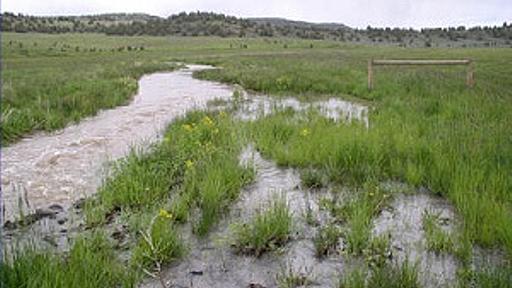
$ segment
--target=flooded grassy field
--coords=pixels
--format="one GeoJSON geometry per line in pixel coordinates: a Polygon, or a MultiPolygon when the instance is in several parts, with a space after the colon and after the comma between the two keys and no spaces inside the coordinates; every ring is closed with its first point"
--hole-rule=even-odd
{"type": "Polygon", "coordinates": [[[413,49],[351,46],[327,41],[204,38],[110,37],[95,35],[23,35],[6,33],[6,37],[25,45],[4,48],[2,133],[5,145],[2,149],[3,236],[5,262],[0,269],[1,282],[8,287],[474,287],[509,287],[512,282],[512,174],[512,129],[512,80],[507,62],[512,59],[511,49],[413,49]],[[373,92],[366,89],[366,61],[370,58],[472,58],[476,63],[476,87],[465,88],[463,68],[378,68],[373,92]],[[95,52],[47,50],[54,45],[94,45],[95,52]],[[144,51],[111,51],[117,45],[139,43],[146,45],[144,51]],[[90,99],[88,93],[102,99],[116,93],[114,103],[90,99]],[[91,85],[101,80],[105,85],[91,85]]]}

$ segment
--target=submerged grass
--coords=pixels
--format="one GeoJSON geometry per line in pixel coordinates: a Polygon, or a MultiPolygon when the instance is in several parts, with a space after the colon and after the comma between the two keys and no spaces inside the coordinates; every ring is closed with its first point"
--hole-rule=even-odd
{"type": "MultiPolygon", "coordinates": [[[[426,127],[420,129],[406,126],[411,122],[390,121],[394,114],[379,111],[369,131],[360,123],[345,124],[335,123],[320,116],[309,113],[307,119],[290,120],[289,116],[290,112],[283,112],[257,121],[252,125],[254,141],[265,156],[273,158],[281,165],[289,165],[305,169],[314,168],[324,172],[331,182],[357,187],[372,179],[379,181],[394,180],[404,181],[415,186],[426,186],[436,193],[447,196],[452,201],[463,218],[464,229],[472,241],[485,246],[502,245],[512,252],[512,231],[510,227],[511,201],[502,189],[509,189],[512,182],[504,174],[504,165],[509,162],[504,149],[509,150],[511,145],[501,145],[491,148],[494,144],[483,138],[479,141],[486,144],[488,148],[468,148],[460,148],[459,141],[476,141],[453,138],[461,131],[454,133],[442,130],[428,138],[426,127]],[[306,126],[311,132],[306,137],[300,133],[306,126]],[[499,161],[499,166],[488,165],[489,161],[499,161]],[[476,165],[477,158],[488,164],[476,165]],[[396,128],[397,123],[401,125],[401,129],[396,128]],[[494,175],[485,178],[483,174],[494,175]]],[[[319,180],[308,176],[305,181],[314,186],[319,180]]],[[[438,117],[435,125],[443,125],[438,117]]],[[[502,139],[496,141],[504,143],[502,139]]]]}

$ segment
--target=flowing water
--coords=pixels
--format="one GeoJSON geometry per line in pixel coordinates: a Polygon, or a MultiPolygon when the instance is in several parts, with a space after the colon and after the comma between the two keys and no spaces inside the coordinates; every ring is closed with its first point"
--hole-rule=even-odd
{"type": "Polygon", "coordinates": [[[34,213],[38,209],[44,209],[52,204],[57,203],[66,209],[76,200],[92,195],[97,189],[106,174],[105,167],[108,162],[119,158],[128,153],[131,146],[150,143],[158,139],[166,124],[190,110],[205,107],[207,102],[215,98],[229,98],[233,92],[231,87],[212,82],[202,81],[192,78],[193,71],[212,68],[208,66],[190,65],[185,69],[169,73],[157,73],[142,77],[139,83],[139,91],[129,105],[103,111],[96,116],[84,120],[52,134],[42,133],[34,135],[8,147],[2,148],[2,172],[1,186],[3,193],[5,209],[5,220],[15,220],[21,211],[25,215],[34,213]]]}

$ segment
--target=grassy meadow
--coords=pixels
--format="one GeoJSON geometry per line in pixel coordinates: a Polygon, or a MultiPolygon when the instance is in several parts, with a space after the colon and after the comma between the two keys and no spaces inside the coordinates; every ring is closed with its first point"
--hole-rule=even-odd
{"type": "MultiPolygon", "coordinates": [[[[350,45],[339,42],[265,38],[248,39],[203,37],[111,37],[93,34],[67,34],[55,35],[2,33],[2,138],[5,146],[38,131],[53,131],[102,110],[127,103],[137,90],[137,79],[147,72],[176,69],[174,62],[213,64],[224,69],[197,72],[195,77],[240,85],[246,89],[278,97],[293,96],[305,101],[337,97],[361,102],[371,107],[369,129],[360,123],[336,123],[312,112],[297,120],[290,111],[283,111],[250,123],[237,122],[229,112],[193,112],[171,124],[162,141],[145,152],[135,150],[121,161],[94,198],[88,199],[85,208],[87,226],[99,234],[85,235],[87,241],[77,240],[67,258],[67,266],[55,259],[54,265],[44,265],[53,255],[28,252],[12,259],[0,269],[1,280],[9,287],[95,287],[92,278],[115,286],[132,286],[142,275],[160,272],[162,266],[186,255],[186,246],[180,235],[180,226],[191,222],[195,235],[205,236],[237,198],[241,188],[252,181],[255,171],[238,166],[238,155],[245,144],[253,143],[264,156],[282,165],[300,169],[305,186],[336,185],[352,187],[354,194],[347,203],[326,203],[332,215],[349,226],[346,233],[327,226],[315,243],[318,256],[326,255],[339,237],[346,238],[349,254],[360,255],[388,244],[371,237],[371,221],[391,195],[380,189],[378,183],[392,180],[427,189],[451,201],[460,217],[461,227],[455,236],[445,235],[436,225],[435,215],[425,215],[423,223],[430,249],[438,252],[455,253],[472,275],[462,278],[482,287],[503,287],[512,277],[511,269],[474,273],[470,271],[471,245],[502,249],[512,258],[512,48],[462,49],[371,47],[350,45]],[[375,71],[375,90],[366,89],[366,65],[369,58],[472,58],[475,62],[476,86],[470,90],[465,85],[465,67],[378,67],[375,71]],[[112,257],[111,244],[101,233],[113,215],[121,219],[136,240],[129,248],[133,252],[128,262],[112,257]],[[88,265],[75,263],[77,255],[105,267],[104,271],[89,271],[88,265]],[[74,274],[88,279],[72,278],[74,274]]],[[[258,255],[287,241],[290,223],[288,207],[279,201],[247,225],[235,229],[239,251],[258,255]],[[274,228],[279,231],[278,235],[268,234],[274,228]]],[[[371,277],[365,277],[365,271],[355,271],[340,283],[340,287],[418,287],[415,267],[396,267],[381,263],[372,269],[371,277]]]]}

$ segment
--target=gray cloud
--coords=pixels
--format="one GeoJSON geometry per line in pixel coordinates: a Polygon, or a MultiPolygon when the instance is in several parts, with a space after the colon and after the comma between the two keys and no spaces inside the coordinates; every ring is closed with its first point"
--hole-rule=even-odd
{"type": "Polygon", "coordinates": [[[370,0],[355,1],[345,0],[332,0],[300,1],[286,0],[279,1],[265,0],[239,1],[233,0],[113,0],[106,1],[98,0],[47,0],[43,1],[31,0],[9,0],[3,2],[2,10],[11,12],[38,15],[66,15],[93,14],[115,12],[142,12],[155,15],[166,16],[183,11],[213,11],[241,17],[282,17],[291,19],[318,22],[335,22],[344,23],[350,26],[363,28],[369,25],[377,27],[430,27],[468,25],[499,25],[503,22],[512,20],[512,5],[509,0],[485,0],[390,0],[386,1],[370,0]]]}

